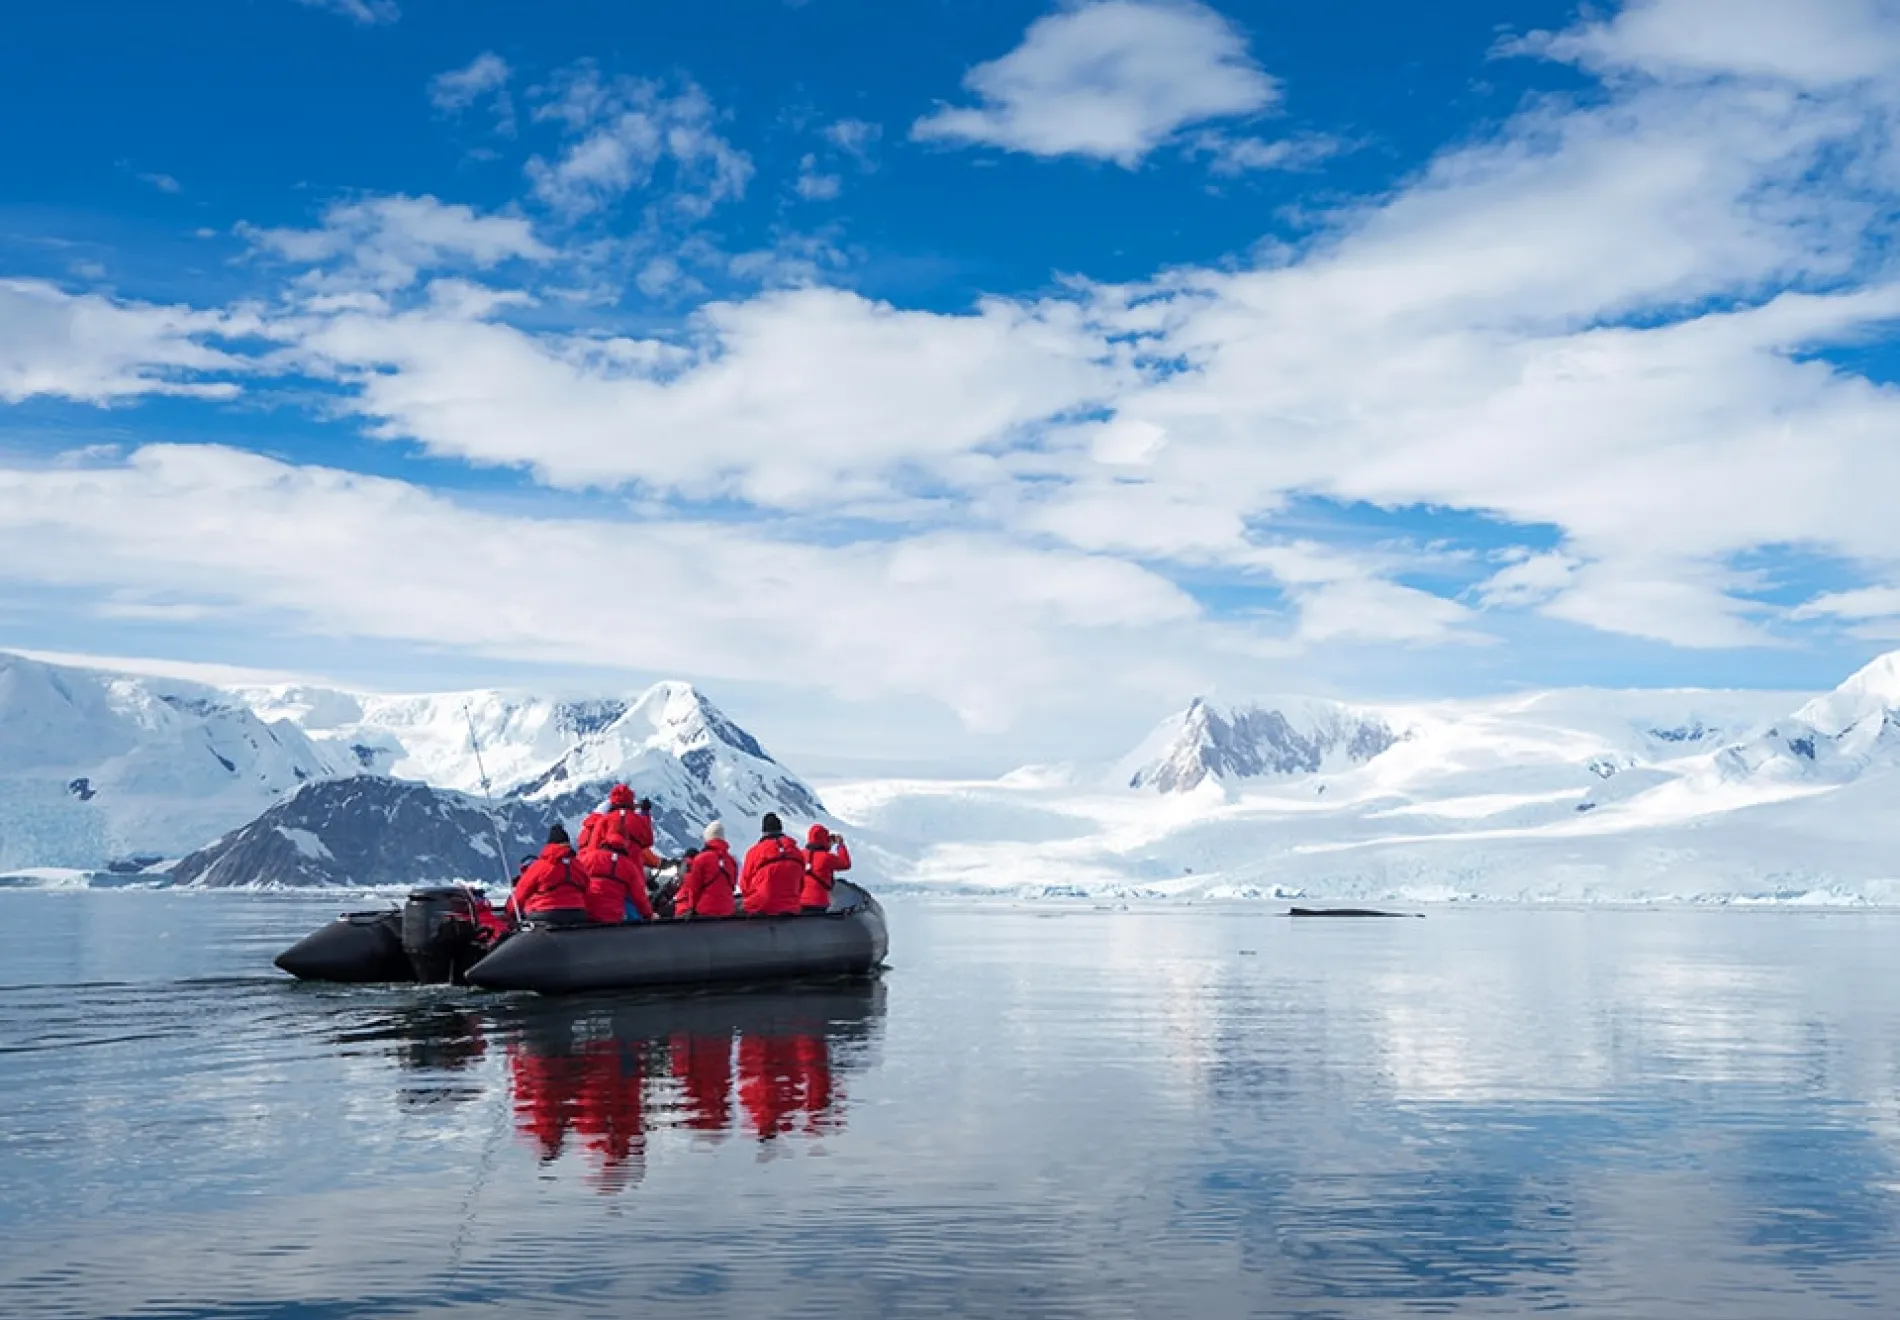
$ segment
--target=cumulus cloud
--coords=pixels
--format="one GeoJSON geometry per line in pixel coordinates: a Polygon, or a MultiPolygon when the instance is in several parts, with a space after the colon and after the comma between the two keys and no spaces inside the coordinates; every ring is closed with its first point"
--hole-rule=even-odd
{"type": "Polygon", "coordinates": [[[483,52],[462,68],[445,72],[434,77],[429,84],[429,94],[432,105],[443,114],[459,114],[485,99],[490,103],[495,117],[497,131],[511,136],[515,130],[513,102],[506,89],[513,72],[506,61],[492,52],[483,52]]]}
{"type": "Polygon", "coordinates": [[[841,178],[835,174],[828,174],[820,172],[815,154],[807,153],[800,161],[799,171],[794,187],[799,196],[807,200],[829,200],[837,198],[841,190],[841,178]]]}
{"type": "Polygon", "coordinates": [[[1128,169],[1187,125],[1259,112],[1278,100],[1278,84],[1254,63],[1239,32],[1215,11],[1187,0],[1100,0],[1036,20],[1016,50],[968,71],[963,84],[980,101],[976,107],[946,107],[915,122],[910,133],[917,140],[993,146],[1048,157],[1072,154],[1112,161],[1128,169]]]}
{"type": "Polygon", "coordinates": [[[1713,75],[1785,79],[1820,88],[1900,72],[1900,6],[1888,0],[1723,0],[1718,9],[1705,0],[1627,0],[1614,17],[1585,23],[1561,32],[1540,31],[1505,46],[1506,52],[1543,55],[1613,74],[1638,72],[1654,76],[1699,79],[1713,75]]]}
{"type": "Polygon", "coordinates": [[[513,216],[480,214],[467,205],[444,203],[428,196],[386,196],[333,204],[325,210],[320,226],[310,229],[239,227],[239,231],[258,250],[303,265],[328,267],[333,274],[326,286],[359,286],[386,291],[409,287],[423,271],[461,264],[486,271],[508,260],[546,261],[555,254],[536,237],[528,220],[513,216]]]}
{"type": "Polygon", "coordinates": [[[254,319],[177,307],[117,301],[96,294],[72,295],[42,280],[0,280],[0,401],[14,403],[44,395],[103,405],[140,395],[169,394],[221,399],[237,392],[234,383],[214,377],[250,370],[250,362],[213,344],[220,337],[255,331],[254,319]]]}
{"type": "Polygon", "coordinates": [[[979,534],[947,533],[829,547],[775,537],[767,530],[681,520],[624,521],[508,515],[471,509],[407,483],[278,461],[214,446],[152,446],[119,463],[35,472],[0,468],[0,579],[21,577],[97,594],[93,607],[111,609],[128,593],[159,593],[173,605],[285,621],[312,632],[427,643],[498,657],[758,680],[864,697],[919,693],[947,703],[976,725],[1000,726],[1027,701],[1061,692],[1105,654],[1126,654],[1135,673],[1156,625],[1192,630],[1199,611],[1167,580],[1119,560],[1057,549],[1033,550],[979,534]],[[561,589],[636,575],[649,599],[665,602],[665,628],[638,612],[577,610],[561,589]]]}
{"type": "Polygon", "coordinates": [[[704,216],[721,202],[743,196],[754,170],[750,157],[730,144],[718,131],[719,114],[703,90],[689,81],[671,95],[662,82],[624,77],[604,79],[595,65],[584,62],[564,72],[543,94],[534,118],[563,125],[569,142],[553,161],[537,155],[528,162],[527,171],[535,196],[567,217],[582,216],[608,208],[629,192],[649,186],[663,161],[674,170],[668,202],[687,215],[704,216]]]}
{"type": "Polygon", "coordinates": [[[448,113],[463,110],[481,98],[505,86],[510,78],[510,69],[505,60],[492,52],[483,52],[462,68],[437,75],[430,83],[430,98],[435,107],[448,113]]]}
{"type": "Polygon", "coordinates": [[[995,302],[962,316],[900,310],[841,290],[802,287],[700,308],[685,340],[538,335],[441,300],[403,311],[350,307],[277,325],[306,365],[350,384],[347,406],[374,420],[381,434],[416,440],[435,453],[480,463],[531,466],[544,480],[566,486],[641,484],[654,491],[736,495],[765,508],[792,508],[856,496],[874,504],[915,471],[919,486],[982,484],[995,478],[1000,460],[993,451],[1033,440],[1033,425],[1114,393],[1124,373],[1075,305],[995,302]]]}

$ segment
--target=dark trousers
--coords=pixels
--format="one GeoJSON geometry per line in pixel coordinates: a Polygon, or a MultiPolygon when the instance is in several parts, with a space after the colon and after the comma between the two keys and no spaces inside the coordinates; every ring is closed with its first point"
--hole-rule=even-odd
{"type": "Polygon", "coordinates": [[[581,908],[571,909],[547,909],[528,912],[528,918],[535,924],[551,927],[564,927],[588,924],[589,919],[585,910],[581,908]]]}

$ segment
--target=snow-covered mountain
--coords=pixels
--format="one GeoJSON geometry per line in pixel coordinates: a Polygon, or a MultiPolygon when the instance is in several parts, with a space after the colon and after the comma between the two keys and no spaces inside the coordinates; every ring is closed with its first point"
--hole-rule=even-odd
{"type": "Polygon", "coordinates": [[[1346,898],[1706,898],[1900,900],[1900,652],[1820,696],[1760,692],[1559,690],[1464,701],[1350,705],[1310,699],[1191,704],[1114,766],[1029,767],[994,781],[875,780],[826,786],[826,803],[689,685],[670,682],[630,696],[571,702],[488,691],[388,698],[306,686],[230,689],[0,659],[0,867],[88,866],[203,849],[177,873],[197,884],[492,878],[469,722],[473,718],[509,848],[530,848],[553,818],[573,824],[620,778],[653,798],[660,851],[680,852],[715,815],[743,839],[764,810],[848,827],[860,857],[885,880],[948,889],[1180,895],[1293,894],[1346,898]]]}
{"type": "Polygon", "coordinates": [[[1265,777],[1284,777],[1345,769],[1363,764],[1388,749],[1402,736],[1378,713],[1324,700],[1305,698],[1223,708],[1205,699],[1196,699],[1185,711],[1162,722],[1123,764],[1129,786],[1167,792],[1191,791],[1210,779],[1225,781],[1265,777]]]}
{"type": "Polygon", "coordinates": [[[1789,783],[1842,784],[1900,765],[1900,652],[1891,652],[1869,663],[1830,693],[1811,700],[1761,734],[1724,751],[1718,765],[1732,779],[1767,779],[1789,783]]]}
{"type": "Polygon", "coordinates": [[[515,799],[497,805],[492,814],[480,799],[419,783],[367,775],[309,783],[253,820],[182,860],[170,873],[177,883],[210,888],[256,885],[283,886],[396,886],[471,881],[498,891],[514,876],[519,859],[536,853],[546,836],[546,810],[515,799]]]}
{"type": "MultiPolygon", "coordinates": [[[[463,817],[484,776],[503,819],[532,821],[537,838],[557,818],[573,826],[621,780],[653,800],[657,844],[671,854],[696,841],[707,820],[720,818],[741,839],[764,811],[777,811],[791,824],[831,820],[815,793],[688,683],[666,682],[632,695],[573,700],[494,691],[392,696],[305,685],[216,687],[43,663],[0,653],[0,869],[131,867],[222,845],[215,872],[202,856],[178,876],[227,884],[243,858],[269,862],[282,883],[328,874],[317,849],[366,859],[358,841],[378,837],[398,870],[406,852],[418,877],[449,855],[422,838],[441,833],[422,821],[463,817]],[[270,813],[303,786],[356,778],[386,785],[306,795],[291,814],[313,813],[318,825],[270,813]],[[313,849],[295,856],[268,842],[279,824],[313,849]],[[423,832],[405,841],[391,814],[398,803],[423,832]],[[392,782],[439,791],[393,793],[392,782]],[[237,840],[225,837],[255,822],[260,828],[237,840]]],[[[492,862],[463,878],[488,880],[492,862]]]]}
{"type": "Polygon", "coordinates": [[[1261,702],[1219,709],[1197,702],[1106,773],[1083,767],[1027,768],[992,782],[869,781],[825,785],[827,801],[851,825],[919,839],[897,872],[918,885],[966,890],[1183,896],[1284,895],[1361,899],[1494,898],[1529,899],[1759,898],[1900,901],[1900,706],[1900,655],[1876,663],[1824,698],[1760,692],[1562,690],[1465,701],[1346,707],[1314,702],[1261,702]]]}
{"type": "Polygon", "coordinates": [[[131,866],[183,853],[258,813],[306,781],[331,775],[330,760],[295,725],[263,719],[248,703],[222,690],[196,683],[51,665],[0,652],[0,868],[131,866]]]}

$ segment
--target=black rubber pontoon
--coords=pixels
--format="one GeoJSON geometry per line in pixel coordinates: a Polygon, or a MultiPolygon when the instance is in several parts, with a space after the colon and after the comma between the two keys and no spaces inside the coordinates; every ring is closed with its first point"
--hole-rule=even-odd
{"type": "Polygon", "coordinates": [[[467,982],[485,988],[559,994],[629,988],[738,983],[868,974],[881,963],[889,947],[883,911],[874,898],[855,885],[840,879],[834,886],[831,909],[825,913],[779,917],[710,919],[554,928],[533,926],[512,936],[467,971],[467,982]]]}
{"type": "Polygon", "coordinates": [[[350,983],[418,982],[427,983],[461,982],[464,973],[485,952],[476,939],[476,892],[462,886],[438,886],[413,890],[401,909],[344,914],[277,956],[275,965],[300,979],[350,983]]]}
{"type": "Polygon", "coordinates": [[[402,912],[395,909],[343,914],[278,955],[274,965],[300,979],[352,983],[370,983],[415,980],[415,973],[402,942],[402,912]]]}

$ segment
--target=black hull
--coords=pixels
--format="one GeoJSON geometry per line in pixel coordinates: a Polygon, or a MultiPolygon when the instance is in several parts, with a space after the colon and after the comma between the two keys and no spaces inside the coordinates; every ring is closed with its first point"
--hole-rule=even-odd
{"type": "Polygon", "coordinates": [[[389,911],[344,914],[300,941],[275,958],[275,965],[299,979],[349,983],[377,983],[416,980],[413,966],[403,947],[401,912],[389,911]]]}
{"type": "Polygon", "coordinates": [[[883,911],[870,894],[841,880],[835,886],[832,910],[823,914],[552,928],[534,927],[511,937],[467,971],[468,982],[489,989],[560,994],[647,987],[672,987],[866,975],[882,963],[889,946],[883,911]]]}

